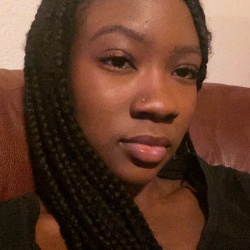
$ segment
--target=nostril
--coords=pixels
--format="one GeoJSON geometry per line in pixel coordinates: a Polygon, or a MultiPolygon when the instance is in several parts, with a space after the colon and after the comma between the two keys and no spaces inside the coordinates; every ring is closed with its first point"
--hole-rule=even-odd
{"type": "Polygon", "coordinates": [[[179,113],[178,104],[175,95],[168,92],[167,94],[160,89],[155,89],[153,92],[150,88],[151,93],[143,94],[137,95],[136,95],[131,104],[130,109],[130,116],[135,119],[148,120],[159,123],[171,123],[175,120],[179,113]]]}
{"type": "Polygon", "coordinates": [[[147,112],[137,112],[139,113],[134,113],[136,114],[132,117],[134,118],[144,120],[151,119],[152,116],[153,115],[147,112]]]}
{"type": "Polygon", "coordinates": [[[167,123],[172,122],[178,117],[178,113],[169,113],[171,114],[166,115],[164,120],[166,121],[164,122],[169,122],[167,123]]]}
{"type": "Polygon", "coordinates": [[[143,120],[152,120],[153,122],[162,123],[170,123],[174,121],[177,118],[178,114],[179,113],[175,112],[167,114],[162,115],[162,114],[150,112],[137,112],[139,113],[134,113],[132,114],[132,118],[143,120]]]}

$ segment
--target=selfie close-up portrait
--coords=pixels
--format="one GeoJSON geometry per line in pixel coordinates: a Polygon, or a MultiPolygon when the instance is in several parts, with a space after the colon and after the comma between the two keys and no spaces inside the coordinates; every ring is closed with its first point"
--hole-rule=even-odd
{"type": "MultiPolygon", "coordinates": [[[[4,65],[0,70],[0,250],[82,250],[92,249],[103,250],[250,250],[250,78],[243,77],[245,86],[241,86],[240,74],[230,80],[229,73],[234,70],[217,70],[216,52],[219,37],[210,27],[203,1],[192,0],[40,0],[25,36],[23,65],[14,69],[4,65]],[[211,72],[219,73],[219,77],[207,79],[211,72]],[[224,84],[217,81],[223,76],[228,77],[224,84]],[[209,68],[210,58],[213,68],[209,68]]],[[[245,51],[246,59],[239,58],[238,69],[250,77],[247,69],[249,54],[245,51]]],[[[224,53],[232,56],[230,61],[234,61],[233,52],[224,47],[224,53]]],[[[236,39],[244,47],[244,37],[236,39]]],[[[220,63],[225,67],[227,59],[220,63]]]]}

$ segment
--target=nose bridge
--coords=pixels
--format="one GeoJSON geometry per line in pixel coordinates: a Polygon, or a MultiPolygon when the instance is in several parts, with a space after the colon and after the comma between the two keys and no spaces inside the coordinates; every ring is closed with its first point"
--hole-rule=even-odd
{"type": "Polygon", "coordinates": [[[143,83],[144,81],[144,88],[142,92],[145,96],[144,98],[147,99],[147,102],[153,104],[160,106],[165,106],[169,108],[175,106],[174,87],[171,83],[171,76],[166,73],[165,69],[156,68],[152,68],[146,72],[145,73],[143,83]]]}
{"type": "Polygon", "coordinates": [[[132,107],[132,114],[136,114],[139,117],[143,116],[145,119],[145,117],[159,121],[163,120],[171,120],[178,115],[178,108],[176,94],[177,94],[174,85],[171,81],[171,75],[166,73],[165,69],[155,68],[151,68],[142,72],[137,82],[138,90],[134,104],[132,107]]]}

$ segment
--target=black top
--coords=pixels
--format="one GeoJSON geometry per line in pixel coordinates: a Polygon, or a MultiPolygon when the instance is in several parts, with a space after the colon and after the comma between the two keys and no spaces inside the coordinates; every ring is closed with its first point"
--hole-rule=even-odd
{"type": "Polygon", "coordinates": [[[209,215],[205,226],[203,230],[198,249],[203,250],[207,249],[212,250],[250,250],[250,175],[247,173],[240,172],[230,168],[226,168],[222,166],[211,167],[201,160],[200,159],[201,166],[206,178],[207,184],[207,195],[209,215]]]}
{"type": "Polygon", "coordinates": [[[40,249],[35,242],[35,226],[39,215],[40,209],[39,205],[38,200],[35,194],[29,194],[10,200],[0,204],[0,250],[35,250],[40,249]]]}
{"type": "MultiPolygon", "coordinates": [[[[206,187],[208,210],[207,220],[203,230],[201,238],[197,250],[250,250],[250,175],[247,173],[240,172],[230,168],[226,168],[222,166],[210,166],[202,160],[198,158],[201,169],[204,174],[206,183],[206,187]]],[[[33,194],[29,194],[0,204],[0,250],[20,250],[39,249],[35,242],[35,226],[39,213],[39,205],[37,197],[33,194]]]]}

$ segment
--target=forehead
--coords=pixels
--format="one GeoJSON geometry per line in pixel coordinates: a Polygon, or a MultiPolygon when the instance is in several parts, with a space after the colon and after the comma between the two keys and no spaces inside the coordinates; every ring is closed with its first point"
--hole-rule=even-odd
{"type": "Polygon", "coordinates": [[[121,25],[135,31],[143,36],[146,41],[158,40],[160,42],[166,43],[166,38],[168,38],[168,42],[173,43],[177,42],[184,43],[188,43],[191,45],[199,45],[198,38],[191,14],[183,0],[103,0],[94,0],[87,8],[79,9],[78,21],[79,25],[79,32],[82,33],[83,37],[92,37],[96,31],[106,26],[121,25]]]}

